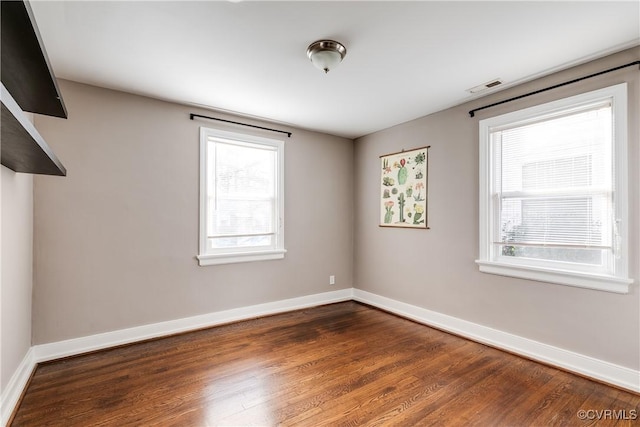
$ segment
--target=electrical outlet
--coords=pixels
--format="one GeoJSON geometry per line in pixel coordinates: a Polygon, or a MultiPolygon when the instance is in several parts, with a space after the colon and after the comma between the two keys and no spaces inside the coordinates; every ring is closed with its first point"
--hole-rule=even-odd
{"type": "Polygon", "coordinates": [[[330,275],[329,278],[329,285],[335,285],[335,277],[334,275],[330,275]]]}

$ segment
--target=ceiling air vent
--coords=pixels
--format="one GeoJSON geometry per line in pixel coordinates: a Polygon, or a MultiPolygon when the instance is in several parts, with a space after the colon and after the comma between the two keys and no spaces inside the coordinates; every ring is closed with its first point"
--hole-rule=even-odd
{"type": "Polygon", "coordinates": [[[497,78],[477,86],[470,89],[467,89],[468,92],[473,94],[492,88],[502,84],[504,82],[499,78],[497,78]]]}

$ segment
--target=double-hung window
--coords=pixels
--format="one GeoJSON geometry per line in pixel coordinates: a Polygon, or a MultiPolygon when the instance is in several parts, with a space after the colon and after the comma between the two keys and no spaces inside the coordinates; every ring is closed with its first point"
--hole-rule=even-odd
{"type": "Polygon", "coordinates": [[[480,256],[477,262],[483,272],[608,291],[626,293],[632,280],[627,278],[628,250],[627,175],[626,136],[627,130],[626,83],[480,121],[480,256]]]}
{"type": "Polygon", "coordinates": [[[283,258],[285,253],[283,222],[284,206],[283,201],[284,141],[201,127],[200,132],[200,252],[198,257],[200,265],[206,265],[277,259],[283,258]]]}

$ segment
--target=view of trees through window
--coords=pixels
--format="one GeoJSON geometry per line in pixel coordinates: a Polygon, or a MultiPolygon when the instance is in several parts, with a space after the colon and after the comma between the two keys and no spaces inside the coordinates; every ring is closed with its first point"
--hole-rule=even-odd
{"type": "Polygon", "coordinates": [[[209,199],[211,215],[208,219],[209,236],[213,247],[234,247],[271,245],[275,228],[275,202],[276,151],[270,148],[240,143],[227,143],[216,141],[210,143],[215,145],[210,152],[215,174],[212,178],[215,184],[210,186],[211,192],[209,199]]]}

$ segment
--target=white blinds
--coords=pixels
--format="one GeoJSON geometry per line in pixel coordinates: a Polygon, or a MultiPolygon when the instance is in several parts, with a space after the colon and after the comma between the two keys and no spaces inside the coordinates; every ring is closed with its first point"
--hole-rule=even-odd
{"type": "Polygon", "coordinates": [[[600,263],[599,255],[592,250],[610,249],[612,245],[612,200],[613,196],[612,175],[612,110],[610,101],[584,107],[563,115],[504,129],[491,130],[494,159],[494,212],[497,212],[494,243],[503,246],[502,255],[591,263],[600,263]]]}
{"type": "Polygon", "coordinates": [[[214,247],[268,245],[272,243],[272,237],[276,233],[277,221],[276,190],[277,186],[277,151],[276,147],[213,138],[209,140],[210,147],[208,151],[211,172],[208,199],[210,215],[207,219],[207,233],[214,247]]]}

